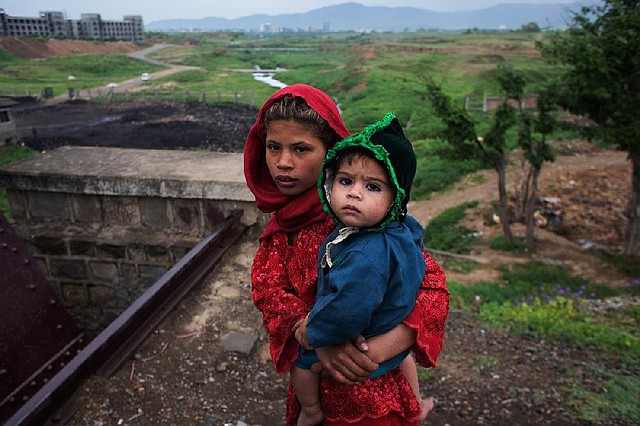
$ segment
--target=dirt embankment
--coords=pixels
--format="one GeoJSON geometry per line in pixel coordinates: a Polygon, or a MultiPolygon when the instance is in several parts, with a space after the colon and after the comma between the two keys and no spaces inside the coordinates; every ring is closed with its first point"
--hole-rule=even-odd
{"type": "Polygon", "coordinates": [[[20,57],[32,59],[46,58],[60,56],[68,56],[80,54],[98,54],[121,53],[128,53],[141,49],[138,45],[132,42],[121,41],[115,42],[100,42],[81,40],[70,40],[50,39],[46,41],[28,38],[18,39],[10,37],[0,38],[0,48],[20,57]]]}

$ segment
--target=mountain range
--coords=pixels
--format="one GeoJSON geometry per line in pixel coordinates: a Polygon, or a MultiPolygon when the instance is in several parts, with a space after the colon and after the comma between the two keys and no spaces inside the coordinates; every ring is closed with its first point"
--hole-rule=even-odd
{"type": "Polygon", "coordinates": [[[240,31],[244,32],[315,31],[369,31],[390,32],[424,30],[459,30],[472,29],[495,30],[501,29],[508,30],[518,29],[529,23],[535,23],[541,28],[564,28],[570,20],[571,11],[578,11],[582,3],[544,4],[499,4],[492,7],[474,10],[453,12],[440,12],[411,7],[372,7],[350,2],[315,9],[302,13],[273,15],[259,14],[233,19],[218,17],[205,17],[197,19],[173,19],[154,21],[144,26],[146,31],[240,31]]]}

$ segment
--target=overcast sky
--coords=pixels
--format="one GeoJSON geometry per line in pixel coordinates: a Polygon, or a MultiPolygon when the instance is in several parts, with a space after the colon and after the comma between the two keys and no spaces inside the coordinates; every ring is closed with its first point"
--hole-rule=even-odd
{"type": "MultiPolygon", "coordinates": [[[[276,15],[286,13],[299,13],[326,6],[349,2],[349,0],[211,0],[207,1],[197,0],[83,0],[2,0],[0,6],[8,15],[17,16],[36,17],[40,11],[60,11],[66,14],[67,19],[79,19],[82,13],[99,13],[104,20],[121,20],[124,15],[142,15],[144,22],[148,23],[159,20],[177,18],[200,18],[212,16],[231,19],[256,14],[276,15]]],[[[367,6],[412,7],[437,11],[453,11],[485,8],[501,3],[521,3],[535,4],[552,3],[559,4],[572,3],[574,0],[355,0],[353,1],[367,6]]]]}

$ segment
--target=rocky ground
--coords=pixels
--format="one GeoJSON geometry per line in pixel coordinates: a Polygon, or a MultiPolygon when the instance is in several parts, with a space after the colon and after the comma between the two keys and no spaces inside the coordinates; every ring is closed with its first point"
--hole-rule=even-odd
{"type": "MultiPolygon", "coordinates": [[[[92,377],[80,387],[75,398],[78,409],[70,425],[282,425],[287,377],[276,375],[268,357],[267,343],[260,316],[250,300],[249,266],[256,249],[256,236],[254,231],[230,251],[216,271],[178,306],[113,377],[92,377]]],[[[506,335],[489,329],[477,321],[473,312],[462,312],[454,299],[448,321],[445,345],[437,367],[420,382],[423,394],[436,396],[437,405],[426,423],[437,425],[587,425],[592,423],[572,419],[568,391],[577,385],[600,392],[603,385],[591,378],[590,365],[626,373],[622,364],[587,350],[576,350],[563,345],[506,335]]],[[[583,142],[562,145],[563,153],[554,164],[544,167],[540,185],[541,197],[557,198],[552,207],[564,215],[563,228],[539,228],[535,254],[511,256],[490,251],[486,241],[501,228],[487,219],[487,206],[496,195],[493,172],[482,173],[485,178],[465,181],[449,192],[434,195],[428,202],[411,203],[409,211],[425,223],[446,208],[465,201],[482,200],[481,206],[467,217],[467,224],[482,235],[481,243],[473,254],[483,265],[469,275],[449,270],[446,261],[442,262],[450,280],[471,285],[486,279],[499,279],[496,268],[501,263],[534,259],[561,264],[586,277],[619,285],[631,279],[598,260],[583,248],[585,240],[611,248],[619,247],[624,226],[620,216],[629,189],[630,167],[624,153],[598,150],[583,142]]],[[[193,147],[239,151],[257,111],[244,106],[162,105],[128,105],[108,111],[104,106],[91,106],[80,101],[45,107],[18,107],[14,114],[25,144],[42,151],[64,144],[184,149],[193,147]]],[[[613,421],[606,424],[626,424],[613,421]]]]}

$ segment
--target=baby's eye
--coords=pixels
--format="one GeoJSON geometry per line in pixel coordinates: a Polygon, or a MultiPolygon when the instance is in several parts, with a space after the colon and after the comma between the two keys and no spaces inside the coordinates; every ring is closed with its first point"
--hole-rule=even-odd
{"type": "Polygon", "coordinates": [[[383,191],[380,185],[373,183],[368,183],[366,186],[367,190],[377,192],[383,191]]]}
{"type": "Polygon", "coordinates": [[[344,186],[348,186],[352,184],[352,180],[349,178],[343,177],[338,180],[339,184],[343,185],[344,186]]]}

